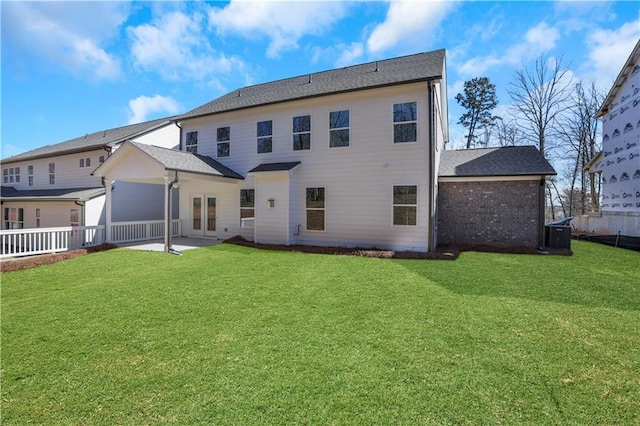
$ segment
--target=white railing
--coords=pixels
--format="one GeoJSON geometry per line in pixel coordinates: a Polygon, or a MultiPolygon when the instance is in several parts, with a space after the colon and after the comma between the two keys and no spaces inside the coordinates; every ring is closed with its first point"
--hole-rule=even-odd
{"type": "Polygon", "coordinates": [[[44,228],[19,229],[9,230],[0,230],[0,258],[62,252],[84,247],[96,246],[105,243],[105,226],[102,225],[98,226],[72,227],[44,228]]]}
{"type": "Polygon", "coordinates": [[[255,218],[251,217],[253,218],[241,218],[241,228],[254,228],[255,224],[255,218]]]}
{"type": "MultiPolygon", "coordinates": [[[[165,224],[164,220],[154,220],[152,221],[141,221],[119,222],[112,223],[111,228],[111,242],[116,244],[128,242],[150,240],[164,238],[165,232],[165,224]]],[[[181,223],[179,219],[173,219],[171,225],[172,237],[177,237],[181,235],[181,223]]]]}

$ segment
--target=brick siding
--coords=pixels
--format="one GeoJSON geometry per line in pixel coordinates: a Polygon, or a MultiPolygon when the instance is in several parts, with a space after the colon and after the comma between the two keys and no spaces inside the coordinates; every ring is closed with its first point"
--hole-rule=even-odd
{"type": "Polygon", "coordinates": [[[438,190],[438,245],[455,244],[488,245],[502,247],[538,247],[539,181],[508,181],[440,183],[438,190]]]}

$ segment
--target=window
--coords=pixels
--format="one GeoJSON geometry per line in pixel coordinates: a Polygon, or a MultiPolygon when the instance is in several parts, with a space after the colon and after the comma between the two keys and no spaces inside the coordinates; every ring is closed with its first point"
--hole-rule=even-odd
{"type": "Polygon", "coordinates": [[[310,230],[325,231],[325,188],[319,187],[317,188],[306,188],[306,229],[310,230]]]}
{"type": "Polygon", "coordinates": [[[330,112],[329,123],[329,131],[330,139],[329,143],[331,148],[336,147],[349,147],[349,110],[338,111],[330,112]]]}
{"type": "Polygon", "coordinates": [[[10,168],[5,168],[3,171],[3,182],[6,183],[19,183],[20,181],[20,168],[18,167],[12,168],[14,167],[10,168]]]}
{"type": "Polygon", "coordinates": [[[293,150],[310,150],[311,134],[311,119],[310,115],[301,116],[293,117],[293,150]]]}
{"type": "Polygon", "coordinates": [[[7,168],[6,167],[3,171],[3,183],[9,183],[9,169],[7,168]]]}
{"type": "Polygon", "coordinates": [[[4,229],[24,229],[24,208],[4,208],[4,229]]]}
{"type": "Polygon", "coordinates": [[[393,186],[393,225],[410,225],[415,226],[417,223],[417,186],[413,185],[409,186],[393,186]]]}
{"type": "Polygon", "coordinates": [[[82,158],[79,160],[79,164],[80,168],[90,167],[91,161],[91,159],[89,158],[82,158]]]}
{"type": "Polygon", "coordinates": [[[257,122],[257,153],[268,153],[272,152],[272,120],[257,122]]]}
{"type": "Polygon", "coordinates": [[[230,157],[230,127],[222,127],[217,129],[217,157],[230,157]]]}
{"type": "Polygon", "coordinates": [[[16,183],[20,183],[20,169],[21,168],[17,167],[14,169],[15,175],[15,181],[16,183]]]}
{"type": "Polygon", "coordinates": [[[104,163],[105,159],[105,157],[106,156],[103,155],[99,156],[99,162],[100,164],[104,163]]]}
{"type": "Polygon", "coordinates": [[[197,131],[193,131],[191,132],[187,132],[186,135],[186,149],[184,149],[188,152],[197,153],[198,133],[197,131]]]}
{"type": "Polygon", "coordinates": [[[36,227],[39,228],[41,227],[41,210],[40,208],[36,208],[36,227]]]}
{"type": "Polygon", "coordinates": [[[417,142],[417,102],[410,102],[406,103],[393,104],[393,110],[394,134],[393,139],[394,143],[417,142]]]}
{"type": "Polygon", "coordinates": [[[241,189],[240,194],[240,206],[241,228],[254,228],[255,212],[255,189],[241,189]]]}
{"type": "Polygon", "coordinates": [[[50,185],[54,185],[55,183],[55,163],[49,163],[48,167],[49,171],[49,183],[50,185]]]}
{"type": "Polygon", "coordinates": [[[28,177],[28,186],[33,186],[34,182],[33,170],[33,165],[29,165],[27,169],[28,177]]]}
{"type": "Polygon", "coordinates": [[[79,221],[79,209],[70,209],[70,226],[79,226],[80,222],[79,221]]]}

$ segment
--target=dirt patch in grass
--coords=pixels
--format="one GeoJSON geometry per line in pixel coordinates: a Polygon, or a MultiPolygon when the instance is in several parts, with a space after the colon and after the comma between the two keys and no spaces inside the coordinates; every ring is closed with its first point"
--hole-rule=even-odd
{"type": "Polygon", "coordinates": [[[118,246],[111,244],[103,244],[99,246],[73,250],[61,253],[56,253],[50,254],[29,256],[18,258],[4,259],[0,264],[0,273],[8,272],[31,268],[54,263],[61,261],[78,257],[90,253],[99,252],[115,248],[118,246]]]}

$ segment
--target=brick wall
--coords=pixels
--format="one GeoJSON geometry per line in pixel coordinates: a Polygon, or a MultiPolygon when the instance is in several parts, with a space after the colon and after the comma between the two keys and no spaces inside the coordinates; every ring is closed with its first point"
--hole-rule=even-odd
{"type": "Polygon", "coordinates": [[[539,181],[509,181],[440,183],[438,190],[438,245],[457,244],[488,245],[502,247],[538,247],[539,181]]]}

